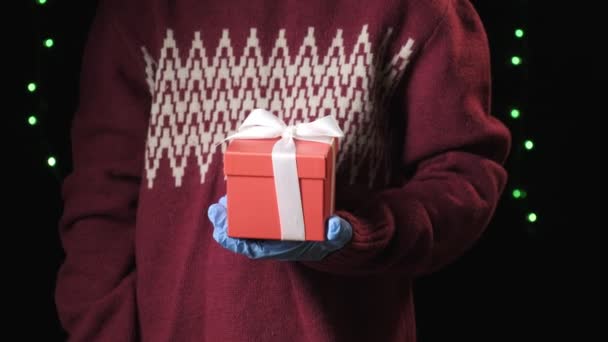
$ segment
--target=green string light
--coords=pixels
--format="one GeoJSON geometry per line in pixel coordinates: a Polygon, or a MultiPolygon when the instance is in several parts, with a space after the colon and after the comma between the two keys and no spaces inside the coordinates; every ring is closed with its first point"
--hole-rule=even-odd
{"type": "Polygon", "coordinates": [[[521,115],[520,111],[519,110],[514,108],[514,109],[511,110],[510,114],[511,118],[516,119],[518,119],[521,115]]]}
{"type": "Polygon", "coordinates": [[[36,125],[38,120],[37,120],[36,116],[32,115],[28,117],[28,121],[29,125],[33,126],[36,125]]]}
{"type": "Polygon", "coordinates": [[[51,48],[54,44],[54,40],[50,38],[44,40],[44,46],[48,48],[51,48]]]}
{"type": "Polygon", "coordinates": [[[30,82],[29,84],[28,82],[27,88],[29,92],[33,92],[36,91],[37,87],[36,83],[32,82],[30,82]]]}
{"type": "Polygon", "coordinates": [[[48,158],[47,162],[50,167],[52,167],[56,166],[57,161],[56,161],[55,157],[52,156],[48,158]]]}
{"type": "Polygon", "coordinates": [[[513,188],[512,194],[513,198],[518,199],[522,199],[526,198],[527,194],[525,190],[519,188],[515,188],[514,190],[513,188]]]}
{"type": "Polygon", "coordinates": [[[514,189],[512,193],[513,197],[516,199],[518,199],[522,197],[522,191],[519,189],[514,189]]]}
{"type": "Polygon", "coordinates": [[[37,3],[41,5],[43,5],[47,3],[47,0],[37,0],[37,3]]]}
{"type": "MultiPolygon", "coordinates": [[[[518,200],[526,197],[526,192],[519,188],[514,188],[511,193],[513,198],[518,200]]],[[[512,55],[510,61],[513,66],[517,66],[521,65],[523,61],[521,57],[517,55],[512,55]]],[[[526,213],[526,220],[531,223],[535,223],[538,219],[537,213],[532,212],[526,213]]],[[[516,108],[512,108],[510,112],[510,117],[513,119],[518,119],[522,116],[520,110],[516,108]]],[[[525,34],[524,30],[521,28],[515,28],[513,34],[518,39],[522,39],[525,34]]],[[[524,141],[523,145],[526,150],[531,150],[534,148],[534,144],[532,140],[528,139],[524,141]]]]}

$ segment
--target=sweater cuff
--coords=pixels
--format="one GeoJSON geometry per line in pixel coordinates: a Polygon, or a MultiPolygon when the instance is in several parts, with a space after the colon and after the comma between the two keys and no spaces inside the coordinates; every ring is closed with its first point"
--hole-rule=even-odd
{"type": "Polygon", "coordinates": [[[343,248],[332,253],[321,261],[305,263],[310,267],[320,271],[343,275],[367,275],[387,272],[395,268],[395,260],[399,260],[400,254],[406,254],[410,249],[413,253],[420,249],[414,246],[421,233],[429,223],[428,216],[422,204],[414,200],[401,207],[402,211],[397,213],[392,211],[389,205],[382,201],[373,201],[377,204],[357,214],[346,211],[338,211],[334,213],[350,223],[353,229],[353,238],[343,248]],[[395,222],[401,222],[400,226],[396,226],[395,222]]]}

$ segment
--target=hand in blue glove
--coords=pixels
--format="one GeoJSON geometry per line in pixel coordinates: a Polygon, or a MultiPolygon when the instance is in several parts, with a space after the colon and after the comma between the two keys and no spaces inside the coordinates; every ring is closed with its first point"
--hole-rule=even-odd
{"type": "Polygon", "coordinates": [[[287,261],[316,261],[321,260],[331,253],[341,248],[351,240],[352,236],[352,226],[345,220],[337,216],[330,217],[327,223],[327,239],[324,241],[292,241],[270,240],[244,239],[232,238],[227,235],[227,205],[226,196],[223,196],[218,202],[210,206],[208,210],[208,216],[214,227],[213,237],[221,246],[231,251],[245,256],[251,259],[273,259],[287,261]]]}

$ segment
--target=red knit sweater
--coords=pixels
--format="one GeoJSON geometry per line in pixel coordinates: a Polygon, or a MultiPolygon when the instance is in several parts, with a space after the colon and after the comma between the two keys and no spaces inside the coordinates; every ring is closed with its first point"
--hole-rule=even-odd
{"type": "Polygon", "coordinates": [[[467,0],[390,0],[368,1],[338,0],[238,0],[224,1],[176,0],[102,0],[86,46],[81,83],[81,99],[73,124],[73,171],[63,183],[65,206],[59,229],[67,257],[58,274],[56,298],[61,321],[73,341],[208,341],[212,342],[275,341],[347,342],[362,341],[416,341],[416,328],[411,284],[415,277],[432,272],[452,262],[478,240],[492,216],[508,176],[502,166],[511,145],[508,129],[491,116],[489,51],[482,22],[467,0]],[[221,149],[214,144],[236,129],[251,109],[268,108],[286,121],[305,121],[327,113],[336,117],[345,133],[338,159],[337,211],[354,226],[354,238],[346,247],[320,262],[253,261],[223,249],[214,240],[206,209],[225,192],[221,149]]]}

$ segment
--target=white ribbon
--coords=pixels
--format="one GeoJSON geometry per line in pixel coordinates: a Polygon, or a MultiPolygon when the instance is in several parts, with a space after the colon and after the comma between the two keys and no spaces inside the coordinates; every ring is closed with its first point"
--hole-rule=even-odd
{"type": "Polygon", "coordinates": [[[344,134],[333,117],[326,116],[309,123],[301,123],[289,126],[265,109],[254,109],[244,121],[236,133],[229,136],[223,140],[242,139],[269,139],[281,137],[273,146],[272,159],[276,194],[281,230],[281,239],[301,241],[305,240],[305,231],[301,195],[297,170],[295,139],[332,144],[334,138],[342,138],[344,134]]]}

